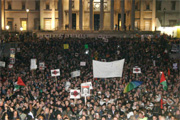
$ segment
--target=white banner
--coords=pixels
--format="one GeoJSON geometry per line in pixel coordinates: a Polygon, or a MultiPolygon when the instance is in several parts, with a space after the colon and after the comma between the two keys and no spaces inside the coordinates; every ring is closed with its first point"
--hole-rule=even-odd
{"type": "Polygon", "coordinates": [[[107,78],[118,77],[122,77],[124,63],[125,59],[120,60],[111,62],[102,62],[94,60],[93,61],[93,77],[96,78],[107,78]]]}
{"type": "Polygon", "coordinates": [[[45,68],[45,62],[40,62],[39,65],[39,70],[44,70],[45,68]]]}
{"type": "Polygon", "coordinates": [[[175,71],[178,67],[177,63],[173,63],[173,69],[175,69],[175,71]]]}
{"type": "Polygon", "coordinates": [[[31,59],[30,71],[31,70],[36,70],[37,68],[37,63],[36,65],[37,60],[35,59],[31,59]]]}
{"type": "Polygon", "coordinates": [[[83,83],[81,84],[86,84],[90,86],[90,89],[93,89],[92,84],[92,82],[85,82],[87,83],[83,83]]]}
{"type": "Polygon", "coordinates": [[[15,54],[15,48],[10,48],[10,54],[15,54]]]}
{"type": "Polygon", "coordinates": [[[86,66],[86,62],[82,61],[81,63],[80,61],[80,66],[86,66]]]}
{"type": "Polygon", "coordinates": [[[136,66],[136,67],[133,68],[133,73],[141,73],[141,68],[140,68],[136,66]]]}
{"type": "Polygon", "coordinates": [[[153,60],[153,66],[156,66],[156,62],[157,61],[153,60]]]}
{"type": "Polygon", "coordinates": [[[90,88],[89,84],[82,83],[81,86],[81,96],[85,96],[83,97],[87,96],[90,96],[90,88]]]}
{"type": "Polygon", "coordinates": [[[71,72],[71,77],[74,78],[72,77],[76,77],[80,76],[80,70],[75,71],[71,72]]]}
{"type": "Polygon", "coordinates": [[[55,70],[51,70],[51,76],[60,76],[60,69],[53,69],[55,70]]]}
{"type": "Polygon", "coordinates": [[[20,48],[17,48],[17,52],[20,52],[20,48]]]}
{"type": "Polygon", "coordinates": [[[70,91],[70,99],[80,99],[80,90],[76,90],[72,89],[70,91]]]}
{"type": "Polygon", "coordinates": [[[0,67],[5,67],[5,62],[4,61],[0,61],[0,67]]]}

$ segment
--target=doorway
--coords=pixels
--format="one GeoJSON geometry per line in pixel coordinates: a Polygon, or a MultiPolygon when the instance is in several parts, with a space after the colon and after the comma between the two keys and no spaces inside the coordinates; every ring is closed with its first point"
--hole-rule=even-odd
{"type": "Polygon", "coordinates": [[[76,30],[76,14],[74,12],[72,15],[72,29],[75,30],[76,30]]]}
{"type": "Polygon", "coordinates": [[[99,30],[100,26],[100,14],[94,14],[94,30],[97,31],[99,30]]]}

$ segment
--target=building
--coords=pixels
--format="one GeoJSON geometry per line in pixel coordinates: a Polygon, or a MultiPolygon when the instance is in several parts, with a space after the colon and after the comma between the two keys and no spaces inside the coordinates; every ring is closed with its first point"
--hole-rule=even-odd
{"type": "Polygon", "coordinates": [[[158,30],[162,32],[163,33],[164,33],[174,36],[179,36],[180,38],[180,26],[179,28],[180,24],[179,25],[180,21],[180,1],[178,0],[156,0],[156,17],[158,22],[156,23],[157,29],[158,30]]]}
{"type": "Polygon", "coordinates": [[[28,31],[37,31],[39,30],[43,31],[76,30],[107,30],[134,30],[151,31],[155,31],[156,15],[156,0],[1,0],[1,24],[3,30],[9,29],[9,31],[21,31],[19,30],[28,31]]]}

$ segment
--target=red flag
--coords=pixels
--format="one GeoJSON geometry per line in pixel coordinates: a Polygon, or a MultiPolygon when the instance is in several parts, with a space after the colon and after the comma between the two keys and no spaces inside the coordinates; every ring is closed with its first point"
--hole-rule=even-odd
{"type": "Polygon", "coordinates": [[[168,76],[170,76],[170,69],[168,67],[168,76]]]}
{"type": "Polygon", "coordinates": [[[161,99],[160,103],[161,101],[161,109],[163,109],[163,100],[161,99]]]}
{"type": "Polygon", "coordinates": [[[21,77],[18,77],[17,85],[22,86],[26,86],[22,80],[21,77]]]}

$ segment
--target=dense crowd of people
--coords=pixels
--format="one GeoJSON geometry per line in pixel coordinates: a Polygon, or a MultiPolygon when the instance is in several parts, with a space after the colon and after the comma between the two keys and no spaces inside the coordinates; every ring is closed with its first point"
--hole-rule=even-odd
{"type": "Polygon", "coordinates": [[[9,58],[4,58],[0,60],[6,62],[6,68],[1,67],[0,80],[1,80],[0,87],[0,119],[7,120],[89,120],[180,120],[180,85],[179,64],[178,60],[169,58],[169,38],[162,36],[161,37],[142,40],[138,38],[123,39],[119,38],[109,38],[108,42],[98,38],[86,38],[82,39],[78,38],[65,38],[67,39],[52,38],[48,40],[44,38],[38,41],[28,42],[22,42],[18,44],[18,48],[20,48],[20,52],[16,52],[15,57],[16,59],[13,68],[8,68],[9,58]],[[125,62],[123,72],[123,76],[120,78],[111,78],[105,79],[93,78],[92,60],[104,61],[108,62],[122,59],[125,58],[125,62]],[[86,105],[84,98],[76,99],[70,99],[70,89],[80,89],[80,85],[85,82],[92,82],[93,89],[91,91],[91,96],[87,98],[86,105]],[[125,87],[130,81],[143,81],[142,85],[127,93],[122,93],[125,87]],[[44,62],[46,67],[44,70],[30,70],[30,60],[33,58],[37,59],[37,63],[44,62]],[[14,92],[14,85],[18,77],[21,77],[26,86],[14,92]],[[168,86],[168,90],[166,92],[160,83],[160,71],[164,72],[168,86]],[[51,69],[60,69],[61,75],[55,78],[51,76],[51,69]],[[71,78],[71,71],[80,70],[82,75],[76,78],[71,78]],[[142,73],[137,75],[132,72],[134,66],[137,66],[141,68],[142,73]],[[65,89],[65,85],[67,81],[71,83],[69,89],[65,89]],[[173,69],[173,63],[178,63],[178,69],[173,69]],[[63,44],[69,44],[69,49],[64,49],[63,44]],[[81,61],[86,61],[86,66],[80,66],[81,61]],[[161,98],[163,101],[163,108],[161,108],[161,98]],[[168,75],[168,67],[170,70],[170,75],[168,75]],[[86,43],[86,49],[84,46],[86,43]]]}

